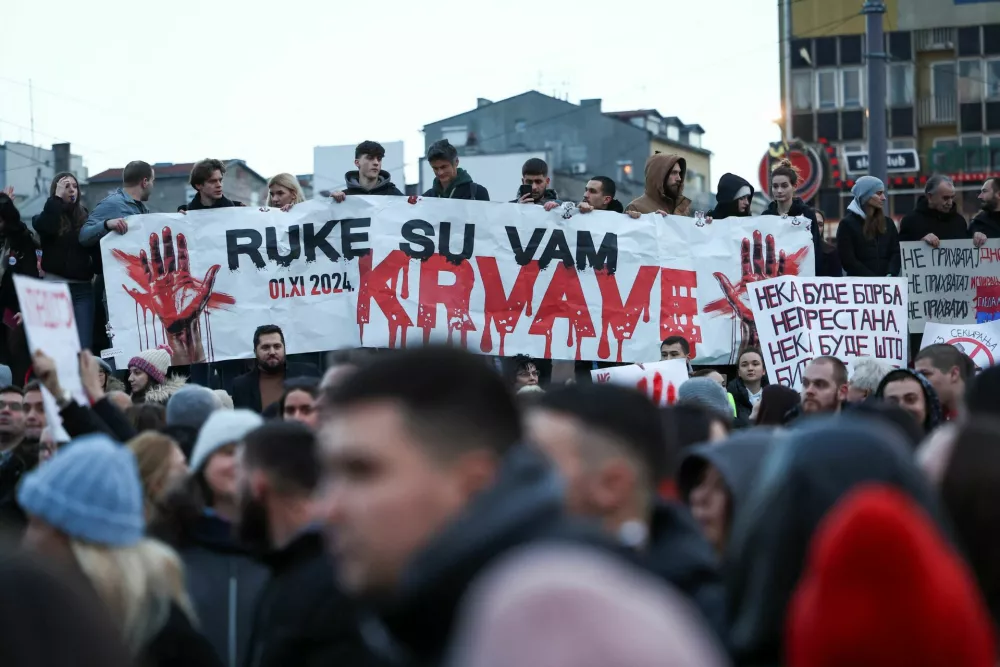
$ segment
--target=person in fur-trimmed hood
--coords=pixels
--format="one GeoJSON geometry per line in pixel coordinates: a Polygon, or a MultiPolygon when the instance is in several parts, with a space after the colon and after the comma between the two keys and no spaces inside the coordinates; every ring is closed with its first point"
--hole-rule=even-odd
{"type": "Polygon", "coordinates": [[[167,377],[167,373],[169,369],[172,352],[169,346],[162,345],[154,349],[146,350],[131,359],[128,364],[129,374],[128,380],[133,402],[138,403],[155,403],[165,405],[171,396],[186,384],[188,378],[175,375],[167,377]]]}

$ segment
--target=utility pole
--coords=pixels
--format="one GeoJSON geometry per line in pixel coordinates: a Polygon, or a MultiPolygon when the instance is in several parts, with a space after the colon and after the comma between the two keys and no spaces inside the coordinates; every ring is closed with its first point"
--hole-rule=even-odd
{"type": "Polygon", "coordinates": [[[886,136],[886,67],[887,55],[885,51],[883,28],[883,17],[886,12],[886,7],[883,0],[866,0],[860,12],[866,15],[867,58],[868,138],[868,157],[869,165],[868,174],[886,182],[887,141],[886,136]]]}
{"type": "Polygon", "coordinates": [[[791,14],[791,0],[782,0],[782,54],[784,87],[782,139],[786,143],[792,141],[792,93],[791,70],[791,45],[792,37],[791,14]]]}

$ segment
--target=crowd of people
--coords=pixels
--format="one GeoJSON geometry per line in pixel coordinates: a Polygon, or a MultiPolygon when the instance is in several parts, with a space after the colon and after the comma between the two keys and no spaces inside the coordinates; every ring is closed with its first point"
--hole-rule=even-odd
{"type": "MultiPolygon", "coordinates": [[[[675,335],[661,342],[660,359],[686,359],[690,376],[665,409],[634,389],[589,382],[589,372],[558,377],[550,361],[523,356],[495,359],[441,346],[395,351],[339,350],[323,359],[289,356],[282,327],[263,323],[252,335],[252,362],[232,364],[221,376],[173,366],[169,346],[142,351],[119,370],[90,352],[103,325],[98,242],[106,233],[128,233],[127,216],[145,212],[156,174],[147,163],[129,163],[121,187],[88,213],[79,203],[79,184],[71,174],[59,175],[31,235],[6,193],[0,195],[4,308],[10,367],[0,367],[0,579],[10,594],[0,597],[0,653],[3,664],[271,667],[295,665],[506,667],[513,665],[647,667],[913,665],[996,667],[1000,596],[993,532],[999,499],[1000,368],[980,369],[956,347],[936,344],[916,352],[911,369],[896,369],[877,359],[813,358],[798,390],[768,383],[765,357],[753,347],[738,350],[734,367],[694,368],[689,340],[675,335]],[[26,356],[10,272],[68,282],[80,328],[79,374],[87,401],[74,399],[45,350],[26,356]],[[56,399],[61,424],[47,423],[42,388],[56,399]]],[[[884,184],[861,178],[834,247],[821,234],[823,215],[794,196],[799,174],[784,162],[773,171],[770,215],[801,215],[812,221],[818,275],[887,275],[899,270],[899,241],[1000,238],[1000,184],[988,180],[980,196],[985,210],[968,225],[954,210],[954,185],[937,176],[899,230],[883,213],[884,184]]],[[[647,165],[645,195],[623,205],[610,178],[594,177],[576,206],[558,199],[542,160],[527,161],[515,201],[574,213],[691,214],[682,157],[654,154],[647,165]]],[[[427,151],[436,180],[424,196],[488,200],[445,141],[427,151]]],[[[381,166],[384,148],[364,141],[334,201],[356,194],[401,195],[381,166]]],[[[184,211],[243,205],[223,196],[224,164],[206,159],[190,175],[196,194],[184,211]]],[[[749,215],[754,188],[744,178],[726,173],[710,221],[749,215]]],[[[295,178],[286,174],[270,180],[268,205],[287,211],[305,199],[295,178]]]]}

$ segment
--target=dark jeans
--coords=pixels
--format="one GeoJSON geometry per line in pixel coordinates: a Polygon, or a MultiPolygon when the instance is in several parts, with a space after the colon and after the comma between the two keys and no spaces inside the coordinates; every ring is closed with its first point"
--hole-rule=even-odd
{"type": "Polygon", "coordinates": [[[89,283],[72,283],[68,283],[73,305],[79,336],[80,344],[83,349],[91,349],[93,342],[93,333],[96,303],[93,285],[89,283]]]}

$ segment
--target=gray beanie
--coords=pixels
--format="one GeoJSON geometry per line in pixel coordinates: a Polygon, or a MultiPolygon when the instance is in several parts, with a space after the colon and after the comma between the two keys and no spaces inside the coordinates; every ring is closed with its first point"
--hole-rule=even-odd
{"type": "Polygon", "coordinates": [[[258,414],[246,409],[236,410],[218,410],[212,414],[202,428],[195,444],[190,460],[189,468],[193,472],[198,472],[217,451],[228,445],[240,442],[250,432],[264,424],[263,418],[258,414]]]}
{"type": "Polygon", "coordinates": [[[190,428],[196,431],[200,430],[213,412],[222,408],[221,399],[210,389],[197,385],[188,385],[174,393],[167,402],[166,411],[166,422],[168,427],[181,426],[190,428]]]}
{"type": "Polygon", "coordinates": [[[9,366],[0,364],[0,387],[5,387],[13,385],[13,379],[12,372],[9,366]]]}
{"type": "Polygon", "coordinates": [[[867,175],[859,178],[851,191],[855,198],[858,204],[862,209],[868,201],[879,191],[885,191],[885,186],[883,182],[876,177],[867,175]]]}
{"type": "Polygon", "coordinates": [[[733,419],[733,409],[728,399],[726,390],[716,381],[706,377],[690,378],[679,387],[677,399],[679,404],[695,404],[700,405],[719,414],[725,419],[733,419]]]}

